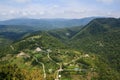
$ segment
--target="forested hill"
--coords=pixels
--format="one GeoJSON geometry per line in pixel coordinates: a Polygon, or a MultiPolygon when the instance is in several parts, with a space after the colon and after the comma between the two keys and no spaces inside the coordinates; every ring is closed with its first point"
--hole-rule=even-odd
{"type": "Polygon", "coordinates": [[[98,18],[100,19],[95,19],[93,20],[88,24],[79,31],[81,32],[79,32],[74,36],[73,36],[71,40],[71,44],[75,44],[74,45],[73,47],[77,47],[75,48],[82,50],[86,52],[90,52],[94,53],[101,54],[105,57],[103,58],[107,58],[110,63],[112,67],[114,67],[119,71],[120,71],[119,66],[120,68],[120,53],[119,55],[120,51],[120,19],[110,18],[98,18]]]}
{"type": "MultiPolygon", "coordinates": [[[[115,42],[120,39],[119,37],[120,31],[120,19],[110,18],[98,18],[100,19],[95,19],[93,20],[81,29],[77,34],[73,36],[71,40],[74,40],[72,41],[77,40],[78,42],[78,39],[80,43],[82,43],[82,39],[85,43],[87,39],[88,41],[88,43],[93,40],[100,41],[104,41],[104,42],[107,40],[103,40],[109,38],[109,40],[111,40],[115,42]],[[116,41],[113,40],[114,38],[115,40],[116,41]],[[108,38],[105,38],[106,37],[108,38]]],[[[95,42],[93,41],[93,43],[97,43],[95,42]]],[[[91,46],[89,45],[90,46],[85,46],[87,47],[91,46]]],[[[86,45],[81,45],[84,46],[86,45]]],[[[108,40],[107,42],[109,42],[108,40]]],[[[83,44],[85,44],[84,42],[83,44]]]]}

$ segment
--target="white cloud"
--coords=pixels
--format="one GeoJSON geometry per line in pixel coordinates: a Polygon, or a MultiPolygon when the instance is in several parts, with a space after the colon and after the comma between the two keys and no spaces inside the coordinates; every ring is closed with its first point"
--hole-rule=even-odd
{"type": "Polygon", "coordinates": [[[32,1],[30,0],[11,0],[11,1],[19,3],[24,3],[32,1]]]}
{"type": "Polygon", "coordinates": [[[96,1],[100,2],[107,4],[110,4],[114,2],[116,0],[98,0],[96,1]]]}
{"type": "Polygon", "coordinates": [[[20,10],[18,15],[27,16],[28,16],[29,12],[21,10],[20,10]]]}
{"type": "Polygon", "coordinates": [[[44,15],[46,13],[44,11],[40,11],[39,13],[40,15],[44,15]]]}
{"type": "MultiPolygon", "coordinates": [[[[0,4],[0,15],[1,19],[20,18],[19,17],[37,18],[79,18],[93,16],[114,16],[112,17],[120,16],[120,13],[118,9],[116,11],[117,12],[111,12],[111,10],[115,11],[114,10],[115,9],[110,9],[106,7],[105,6],[104,12],[101,6],[103,5],[97,7],[89,5],[81,4],[83,3],[78,3],[77,0],[64,0],[64,3],[66,4],[60,4],[54,3],[56,4],[52,4],[48,5],[50,4],[35,3],[31,3],[27,4],[26,2],[32,1],[30,0],[9,0],[12,1],[21,3],[25,3],[25,5],[24,6],[20,6],[16,7],[14,5],[0,4]]],[[[106,4],[106,3],[108,4],[109,2],[109,4],[114,2],[115,1],[119,1],[117,0],[96,0],[98,1],[106,4]]]]}
{"type": "Polygon", "coordinates": [[[59,8],[59,5],[53,5],[53,8],[59,8]]]}
{"type": "Polygon", "coordinates": [[[8,14],[4,12],[2,12],[1,14],[0,12],[1,16],[4,16],[8,14]]]}
{"type": "Polygon", "coordinates": [[[14,15],[15,13],[16,15],[16,11],[12,10],[10,10],[9,13],[10,14],[14,15]]]}

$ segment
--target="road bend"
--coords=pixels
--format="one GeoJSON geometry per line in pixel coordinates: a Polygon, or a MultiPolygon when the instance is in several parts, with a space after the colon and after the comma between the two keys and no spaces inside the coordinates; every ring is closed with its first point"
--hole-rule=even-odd
{"type": "Polygon", "coordinates": [[[42,65],[43,69],[44,76],[44,80],[46,80],[46,74],[45,67],[44,63],[38,61],[38,60],[35,56],[34,58],[36,61],[38,63],[42,65]]]}

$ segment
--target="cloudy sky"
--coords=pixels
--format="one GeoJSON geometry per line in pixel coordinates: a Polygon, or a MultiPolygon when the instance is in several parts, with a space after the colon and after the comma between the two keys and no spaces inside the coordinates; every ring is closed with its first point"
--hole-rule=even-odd
{"type": "Polygon", "coordinates": [[[120,17],[120,0],[0,0],[0,20],[3,20],[15,18],[38,18],[36,19],[43,18],[80,18],[94,16],[99,16],[116,17],[120,17]]]}

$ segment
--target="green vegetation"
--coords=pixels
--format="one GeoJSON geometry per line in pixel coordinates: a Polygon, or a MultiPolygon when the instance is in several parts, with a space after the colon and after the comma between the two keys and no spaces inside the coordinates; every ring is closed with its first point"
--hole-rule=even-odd
{"type": "Polygon", "coordinates": [[[120,49],[119,51],[120,45],[120,27],[119,23],[120,25],[120,21],[119,19],[109,18],[111,19],[107,18],[109,19],[96,19],[91,22],[82,29],[81,30],[78,34],[73,37],[71,41],[75,48],[80,49],[86,52],[96,53],[102,55],[102,57],[107,58],[110,63],[110,65],[114,68],[119,72],[120,70],[118,67],[120,67],[120,63],[119,65],[120,59],[120,54],[119,56],[120,49]],[[78,44],[80,45],[77,45],[78,44]]]}
{"type": "Polygon", "coordinates": [[[0,25],[0,47],[3,46],[9,45],[10,44],[15,41],[20,39],[28,35],[34,31],[32,27],[25,26],[19,25],[0,25]]]}
{"type": "MultiPolygon", "coordinates": [[[[120,21],[119,19],[109,18],[102,18],[98,19],[95,19],[85,26],[81,28],[82,27],[77,27],[61,29],[57,30],[45,31],[41,31],[35,32],[23,37],[16,41],[11,44],[8,43],[9,45],[0,48],[0,79],[3,80],[31,80],[29,79],[36,80],[44,80],[42,79],[51,80],[58,79],[58,77],[62,80],[119,80],[120,78],[120,68],[119,70],[120,64],[120,53],[119,55],[120,49],[120,36],[119,38],[120,32],[120,24],[119,26],[120,21]]],[[[8,35],[7,39],[10,36],[8,35]]]]}

